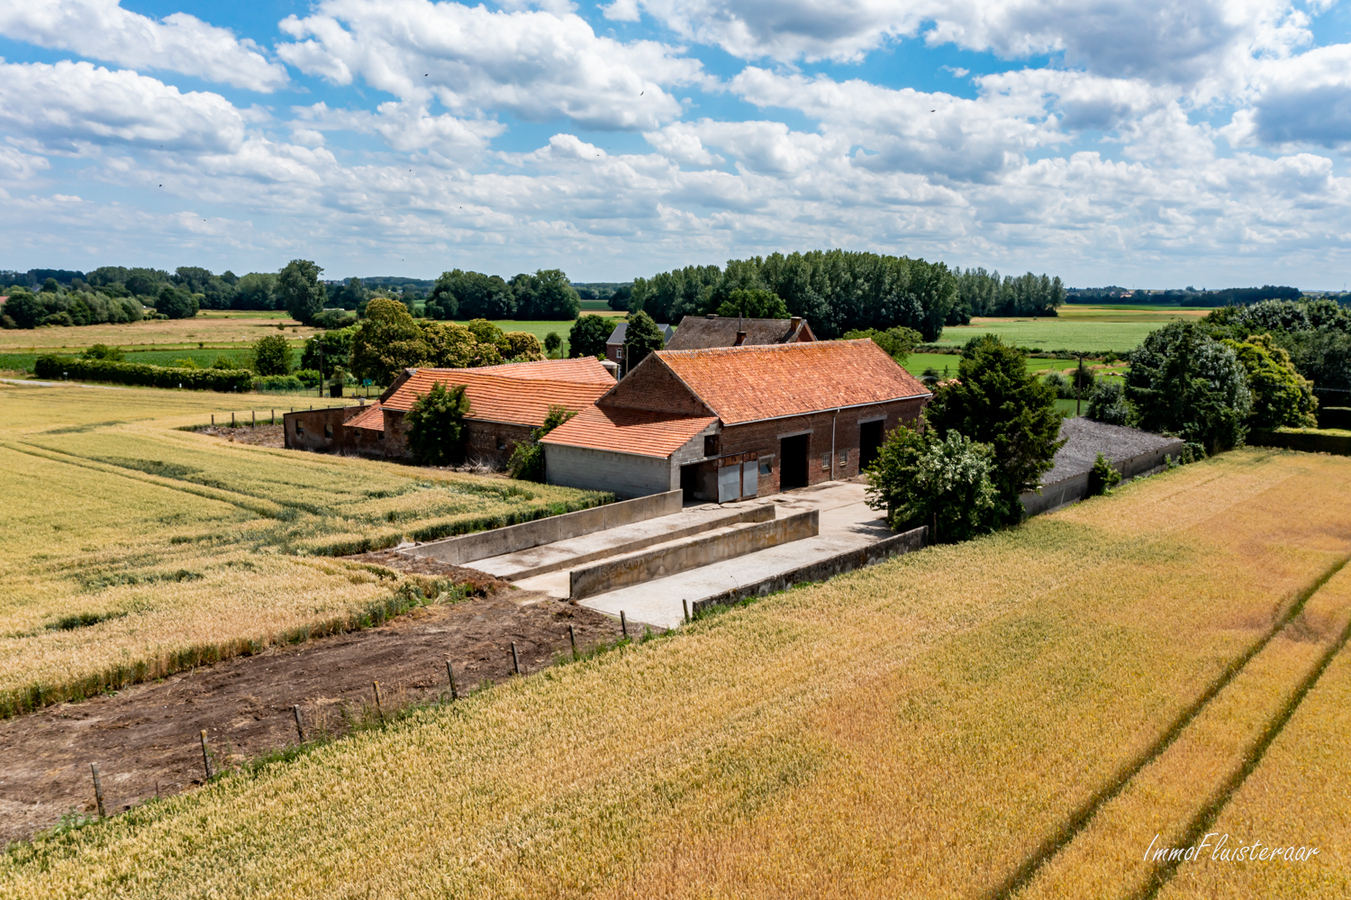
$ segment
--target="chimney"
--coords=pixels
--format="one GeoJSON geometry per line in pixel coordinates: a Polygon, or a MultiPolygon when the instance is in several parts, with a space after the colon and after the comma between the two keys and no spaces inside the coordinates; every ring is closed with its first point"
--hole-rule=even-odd
{"type": "Polygon", "coordinates": [[[743,330],[737,332],[734,346],[739,346],[743,345],[745,341],[747,336],[747,332],[743,330]]]}
{"type": "Polygon", "coordinates": [[[803,320],[801,316],[795,316],[790,318],[790,333],[794,333],[799,330],[803,320]]]}
{"type": "Polygon", "coordinates": [[[710,319],[710,320],[718,318],[717,314],[711,313],[707,314],[706,315],[706,319],[710,319]]]}

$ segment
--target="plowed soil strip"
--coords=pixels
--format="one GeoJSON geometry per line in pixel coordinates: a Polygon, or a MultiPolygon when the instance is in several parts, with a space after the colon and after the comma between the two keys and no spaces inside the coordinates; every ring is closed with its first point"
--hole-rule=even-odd
{"type": "Polygon", "coordinates": [[[619,637],[620,624],[598,613],[547,598],[533,600],[508,589],[454,605],[422,608],[387,625],[220,663],[81,703],[62,704],[0,723],[0,842],[25,839],[71,812],[93,813],[95,801],[89,764],[97,762],[109,813],[202,783],[204,773],[199,734],[205,728],[213,754],[224,764],[233,765],[299,742],[291,706],[299,704],[306,727],[340,735],[348,726],[342,708],[355,715],[372,702],[372,681],[380,681],[385,709],[448,694],[445,660],[452,660],[461,692],[513,676],[511,643],[515,641],[523,673],[538,671],[570,651],[569,624],[583,649],[619,637]]]}

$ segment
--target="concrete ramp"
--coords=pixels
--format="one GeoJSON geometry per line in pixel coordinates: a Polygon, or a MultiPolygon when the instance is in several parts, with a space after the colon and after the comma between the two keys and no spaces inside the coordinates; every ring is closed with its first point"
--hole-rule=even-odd
{"type": "Polygon", "coordinates": [[[819,531],[819,510],[813,510],[775,519],[773,507],[759,507],[769,512],[768,520],[663,544],[653,548],[608,559],[594,565],[571,569],[569,577],[569,598],[574,601],[590,596],[666,577],[817,535],[819,531]]]}

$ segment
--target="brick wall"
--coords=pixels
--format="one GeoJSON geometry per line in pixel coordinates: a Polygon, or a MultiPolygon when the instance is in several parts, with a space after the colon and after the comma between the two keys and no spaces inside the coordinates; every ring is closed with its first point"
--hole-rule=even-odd
{"type": "Polygon", "coordinates": [[[860,422],[885,417],[883,428],[884,435],[903,422],[910,424],[916,421],[925,401],[917,398],[840,411],[837,417],[832,411],[775,420],[724,427],[720,438],[719,456],[757,452],[762,460],[769,455],[774,457],[769,475],[760,474],[759,494],[777,493],[780,489],[780,437],[809,431],[807,458],[808,486],[836,479],[850,478],[859,474],[860,446],[860,422]],[[832,420],[835,426],[835,457],[833,471],[830,464],[832,420]]]}
{"type": "MultiPolygon", "coordinates": [[[[371,429],[348,428],[343,423],[361,411],[362,407],[348,407],[288,413],[283,416],[286,448],[326,452],[334,452],[389,459],[408,459],[407,428],[403,412],[386,409],[384,413],[385,429],[382,433],[371,429]]],[[[466,420],[466,459],[504,469],[518,441],[528,440],[533,429],[529,426],[466,420]]]]}
{"type": "Polygon", "coordinates": [[[689,388],[655,357],[648,357],[611,390],[597,405],[647,410],[686,416],[710,416],[714,414],[690,392],[689,388]]]}

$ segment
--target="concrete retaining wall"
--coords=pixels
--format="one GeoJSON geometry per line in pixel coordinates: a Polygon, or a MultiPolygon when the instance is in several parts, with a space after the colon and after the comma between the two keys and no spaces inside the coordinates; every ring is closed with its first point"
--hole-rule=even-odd
{"type": "Polygon", "coordinates": [[[751,525],[728,532],[697,539],[675,546],[648,552],[641,552],[606,561],[593,566],[573,570],[570,574],[570,598],[574,600],[730,559],[789,542],[815,536],[819,533],[819,510],[812,510],[783,518],[751,525]]]}
{"type": "Polygon", "coordinates": [[[571,556],[532,568],[519,571],[503,577],[509,581],[518,581],[539,575],[576,567],[595,560],[633,552],[658,544],[672,541],[735,524],[765,522],[775,518],[776,512],[773,506],[752,506],[735,511],[714,519],[702,519],[682,527],[671,527],[663,532],[588,553],[571,556]]]}
{"type": "Polygon", "coordinates": [[[859,549],[851,551],[752,583],[744,585],[694,603],[691,610],[692,614],[709,607],[733,604],[747,597],[764,596],[800,583],[822,581],[843,573],[875,564],[888,558],[921,549],[927,544],[928,527],[922,526],[859,549]]]}
{"type": "MultiPolygon", "coordinates": [[[[1030,492],[1020,496],[1028,517],[1053,511],[1086,498],[1089,492],[1089,472],[1084,472],[1051,484],[1044,485],[1040,493],[1030,492]]],[[[1165,456],[1170,456],[1175,460],[1179,459],[1185,443],[1179,439],[1155,450],[1112,463],[1114,467],[1125,480],[1154,472],[1165,465],[1165,456]]]]}
{"type": "Polygon", "coordinates": [[[458,565],[637,522],[679,512],[683,501],[682,492],[677,490],[555,516],[515,525],[419,545],[402,551],[409,555],[434,559],[454,565],[458,565]]]}

